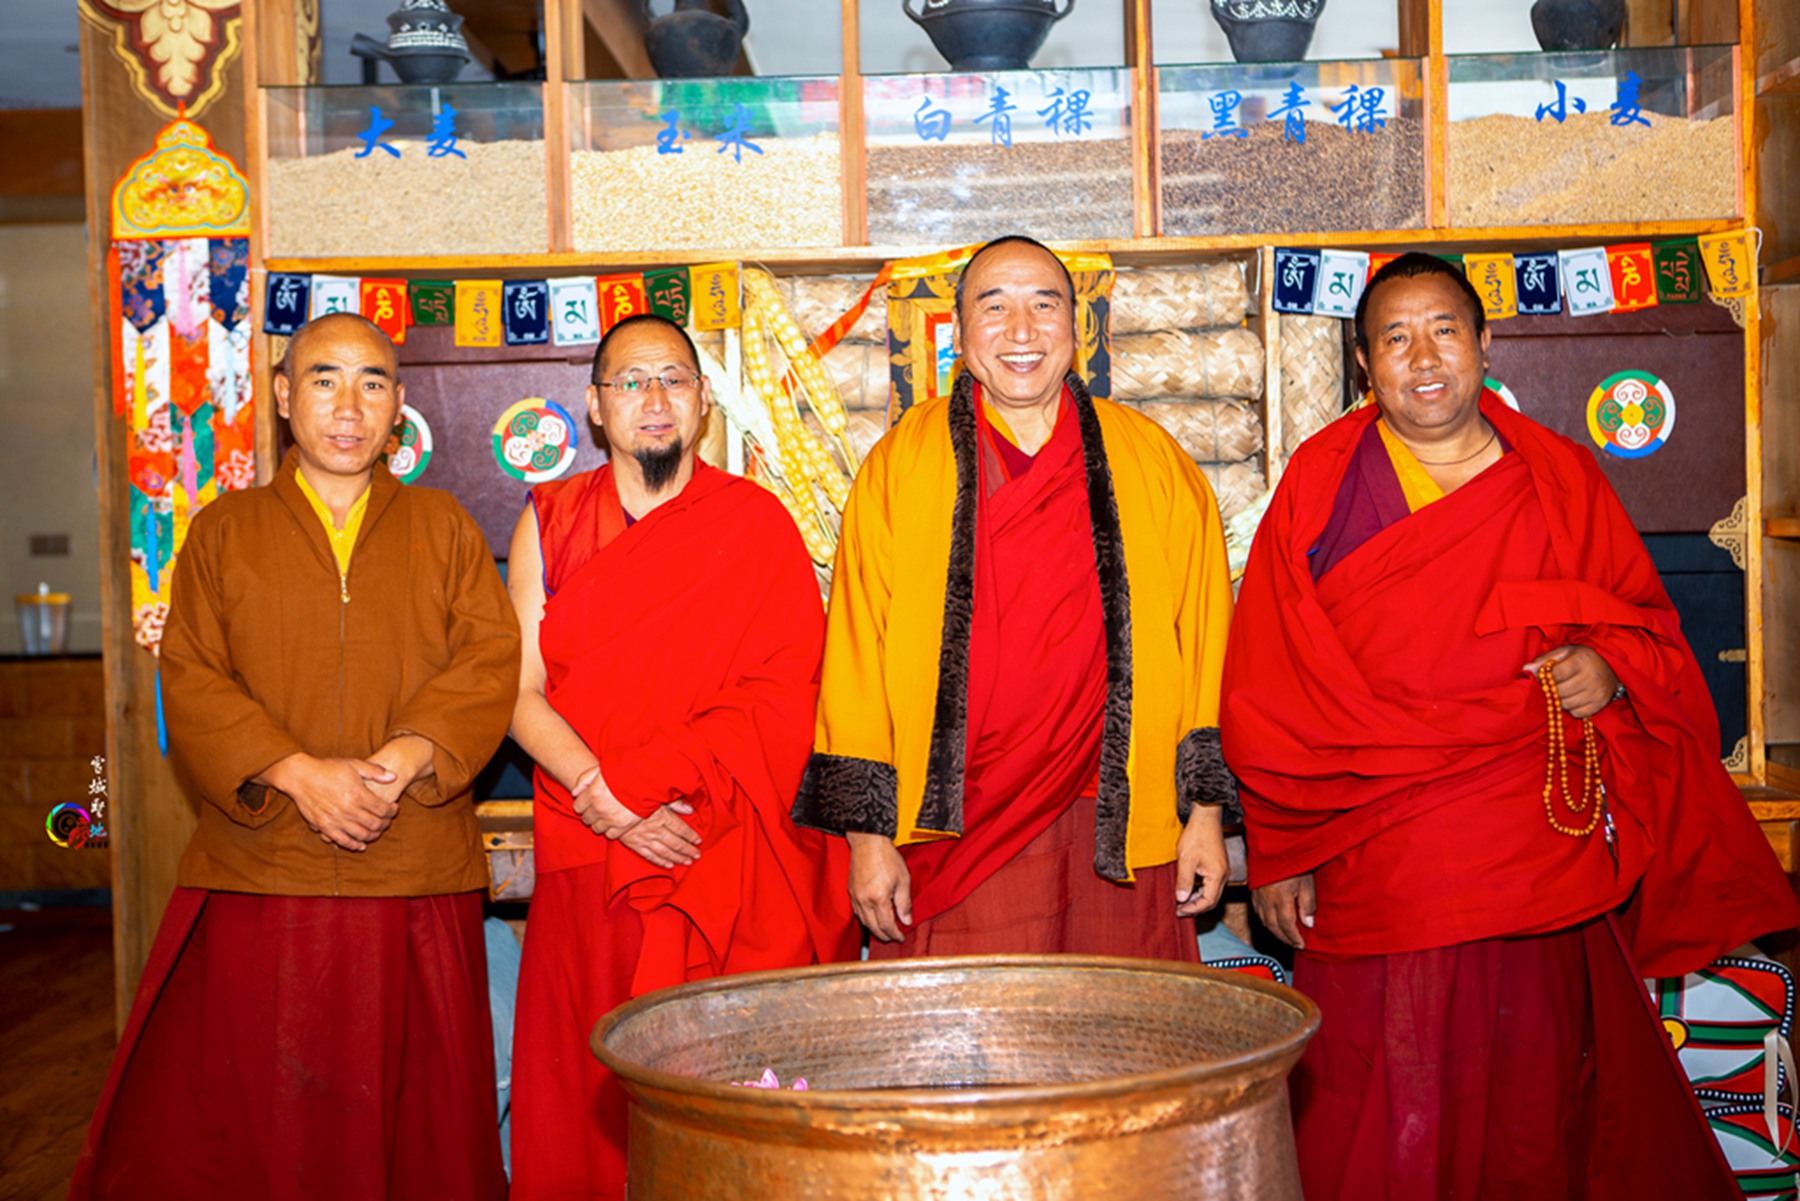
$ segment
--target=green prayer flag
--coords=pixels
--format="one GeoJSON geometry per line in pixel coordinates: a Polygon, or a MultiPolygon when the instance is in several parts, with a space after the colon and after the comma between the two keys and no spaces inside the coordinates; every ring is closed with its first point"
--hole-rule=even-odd
{"type": "Polygon", "coordinates": [[[1679,238],[1653,245],[1653,256],[1657,297],[1660,304],[1692,304],[1701,301],[1704,267],[1696,238],[1679,238]]]}
{"type": "Polygon", "coordinates": [[[645,272],[644,285],[651,312],[683,326],[687,324],[690,311],[690,280],[686,269],[645,272]]]}
{"type": "Polygon", "coordinates": [[[409,293],[413,325],[420,326],[449,325],[454,323],[455,284],[443,281],[415,281],[410,285],[409,293]]]}

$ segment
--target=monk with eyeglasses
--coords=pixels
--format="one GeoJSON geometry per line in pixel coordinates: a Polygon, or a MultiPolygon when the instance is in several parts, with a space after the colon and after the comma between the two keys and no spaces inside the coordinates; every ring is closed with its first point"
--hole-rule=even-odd
{"type": "Polygon", "coordinates": [[[607,466],[535,488],[513,534],[507,577],[525,643],[512,735],[537,762],[534,786],[535,891],[529,911],[513,1049],[513,1198],[624,1196],[627,1099],[588,1048],[595,1021],[620,1003],[651,990],[720,974],[790,967],[850,957],[855,951],[843,842],[796,828],[788,816],[811,746],[824,622],[815,576],[798,530],[777,499],[762,487],[699,462],[695,451],[712,399],[691,341],[679,325],[648,314],[615,324],[598,346],[586,403],[610,450],[607,466]]]}

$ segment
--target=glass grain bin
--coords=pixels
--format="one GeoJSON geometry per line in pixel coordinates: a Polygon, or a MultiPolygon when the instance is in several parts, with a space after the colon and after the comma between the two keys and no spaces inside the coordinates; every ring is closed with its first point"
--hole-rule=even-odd
{"type": "Polygon", "coordinates": [[[947,242],[975,242],[1024,229],[1045,240],[1128,238],[1134,234],[1129,71],[1105,69],[871,76],[863,79],[867,150],[868,229],[871,245],[903,246],[947,242]]]}
{"type": "Polygon", "coordinates": [[[1355,231],[1420,228],[1426,221],[1426,144],[1421,63],[1411,58],[1258,64],[1167,66],[1158,69],[1162,234],[1172,236],[1355,231]]]}
{"type": "Polygon", "coordinates": [[[1594,52],[1526,53],[1448,58],[1447,198],[1451,225],[1464,228],[1548,224],[1575,224],[1729,218],[1741,212],[1735,47],[1697,46],[1594,52]]]}
{"type": "Polygon", "coordinates": [[[839,136],[839,81],[834,77],[728,77],[715,79],[577,83],[571,85],[570,220],[576,250],[615,251],[716,248],[741,250],[837,247],[843,243],[843,192],[839,136]]]}
{"type": "Polygon", "coordinates": [[[268,138],[267,184],[268,257],[344,257],[542,253],[550,249],[541,83],[472,83],[447,85],[272,87],[263,89],[268,138]]]}

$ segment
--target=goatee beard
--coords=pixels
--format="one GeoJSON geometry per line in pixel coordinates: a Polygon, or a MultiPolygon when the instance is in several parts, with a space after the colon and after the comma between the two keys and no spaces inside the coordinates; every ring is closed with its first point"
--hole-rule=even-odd
{"type": "Polygon", "coordinates": [[[673,481],[681,466],[684,452],[683,445],[679,441],[662,448],[648,448],[636,450],[633,455],[641,470],[646,490],[652,494],[660,493],[673,481]]]}

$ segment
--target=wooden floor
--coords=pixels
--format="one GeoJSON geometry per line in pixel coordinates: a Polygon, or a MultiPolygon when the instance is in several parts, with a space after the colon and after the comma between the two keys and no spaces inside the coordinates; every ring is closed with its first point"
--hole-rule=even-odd
{"type": "Polygon", "coordinates": [[[111,912],[98,907],[34,911],[0,910],[0,925],[13,928],[0,934],[0,1201],[59,1201],[66,1196],[69,1179],[115,1048],[111,912]]]}

